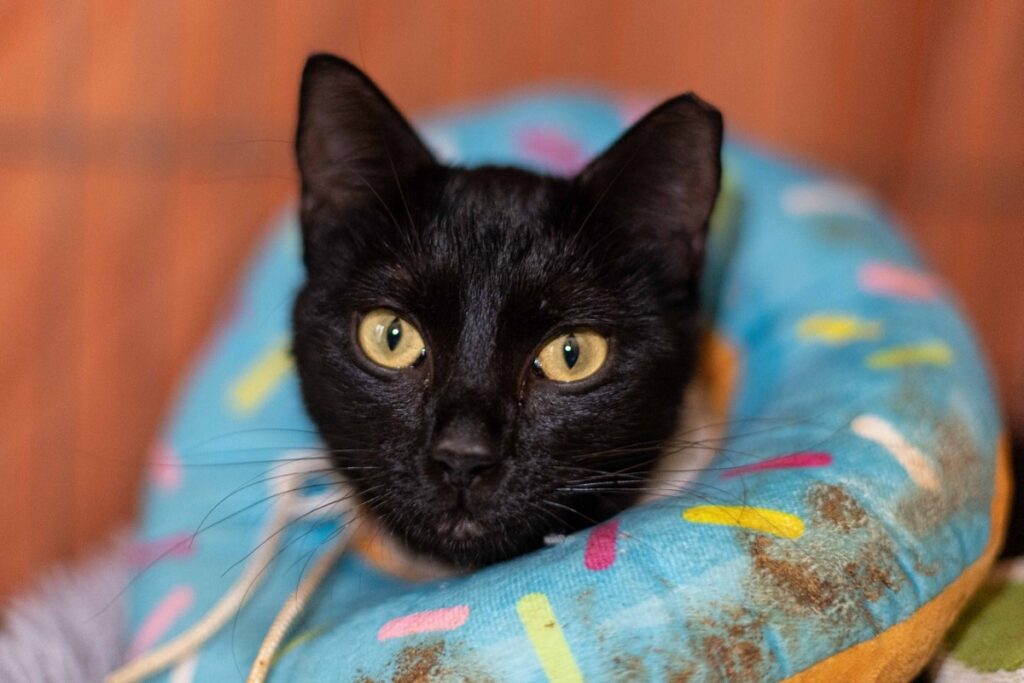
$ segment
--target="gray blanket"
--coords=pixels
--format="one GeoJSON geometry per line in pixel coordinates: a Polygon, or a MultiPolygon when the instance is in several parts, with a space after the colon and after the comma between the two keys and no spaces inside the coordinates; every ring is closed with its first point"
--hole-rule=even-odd
{"type": "Polygon", "coordinates": [[[124,653],[125,607],[122,594],[131,576],[124,543],[116,543],[113,548],[73,568],[52,570],[43,577],[31,591],[0,607],[0,681],[24,683],[98,683],[121,662],[124,653]]]}

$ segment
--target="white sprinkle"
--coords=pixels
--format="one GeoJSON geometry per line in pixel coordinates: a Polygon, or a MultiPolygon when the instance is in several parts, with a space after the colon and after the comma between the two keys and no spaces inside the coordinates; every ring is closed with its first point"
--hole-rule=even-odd
{"type": "Polygon", "coordinates": [[[853,184],[833,181],[802,182],[788,188],[782,193],[781,202],[784,210],[791,215],[801,216],[818,215],[849,215],[862,218],[871,218],[871,199],[863,189],[853,184]]]}
{"type": "Polygon", "coordinates": [[[420,131],[428,146],[440,160],[450,162],[457,161],[459,156],[459,149],[456,140],[450,132],[438,127],[429,127],[420,131]]]}
{"type": "Polygon", "coordinates": [[[867,414],[859,416],[852,421],[851,430],[860,437],[874,442],[885,448],[897,461],[918,486],[934,491],[941,490],[941,481],[933,466],[920,450],[908,442],[903,436],[891,423],[876,415],[867,414]]]}

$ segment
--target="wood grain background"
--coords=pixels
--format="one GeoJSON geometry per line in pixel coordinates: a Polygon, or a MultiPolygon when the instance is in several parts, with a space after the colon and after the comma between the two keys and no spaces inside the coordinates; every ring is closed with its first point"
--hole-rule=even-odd
{"type": "Polygon", "coordinates": [[[1024,430],[1024,60],[1024,3],[1014,0],[884,0],[666,1],[466,0],[333,2],[112,0],[104,2],[0,2],[0,483],[0,596],[21,587],[41,566],[82,553],[133,512],[147,446],[179,376],[215,319],[225,292],[268,216],[293,194],[296,186],[290,149],[298,76],[309,52],[331,50],[361,63],[410,113],[420,113],[532,83],[584,83],[666,96],[691,88],[722,108],[732,129],[847,172],[870,185],[894,206],[931,261],[957,288],[991,353],[1008,408],[1024,430]]]}

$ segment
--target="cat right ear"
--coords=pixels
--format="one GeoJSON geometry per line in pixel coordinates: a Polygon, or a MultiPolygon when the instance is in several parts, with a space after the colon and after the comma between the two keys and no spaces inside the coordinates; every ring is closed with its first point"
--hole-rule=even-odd
{"type": "Polygon", "coordinates": [[[627,227],[632,231],[636,245],[646,247],[649,253],[660,255],[669,272],[690,290],[695,292],[702,266],[708,222],[719,190],[723,120],[719,111],[690,92],[664,102],[638,121],[605,151],[580,172],[576,179],[581,195],[583,223],[604,224],[607,231],[627,227]]]}
{"type": "Polygon", "coordinates": [[[302,76],[296,145],[297,158],[302,179],[303,211],[324,205],[338,214],[358,205],[375,203],[380,209],[399,216],[402,181],[416,171],[435,162],[431,153],[396,107],[362,71],[346,60],[327,54],[317,54],[307,60],[302,76]]]}

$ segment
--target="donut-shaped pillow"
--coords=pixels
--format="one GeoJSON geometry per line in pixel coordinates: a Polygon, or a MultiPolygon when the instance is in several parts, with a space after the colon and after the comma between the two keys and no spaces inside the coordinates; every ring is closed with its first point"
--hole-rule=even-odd
{"type": "MultiPolygon", "coordinates": [[[[527,556],[459,578],[417,583],[402,578],[366,542],[332,568],[272,660],[269,681],[726,681],[905,680],[921,669],[989,567],[1001,541],[1008,499],[1007,461],[997,409],[977,344],[943,288],[871,200],[850,184],[814,174],[732,139],[724,152],[725,184],[713,222],[705,293],[713,324],[701,377],[726,429],[710,466],[676,495],[643,505],[527,556]]],[[[294,210],[283,214],[245,281],[231,315],[200,359],[154,452],[138,547],[139,573],[131,588],[130,654],[145,652],[191,627],[230,589],[262,544],[281,466],[318,444],[303,409],[289,351],[290,308],[302,271],[294,210]]],[[[441,157],[471,164],[498,161],[569,174],[615,138],[640,109],[634,103],[573,95],[536,94],[426,122],[420,129],[441,157]]],[[[237,680],[247,672],[272,620],[340,528],[337,521],[311,514],[289,523],[242,609],[197,651],[157,677],[175,683],[237,680]]]]}

